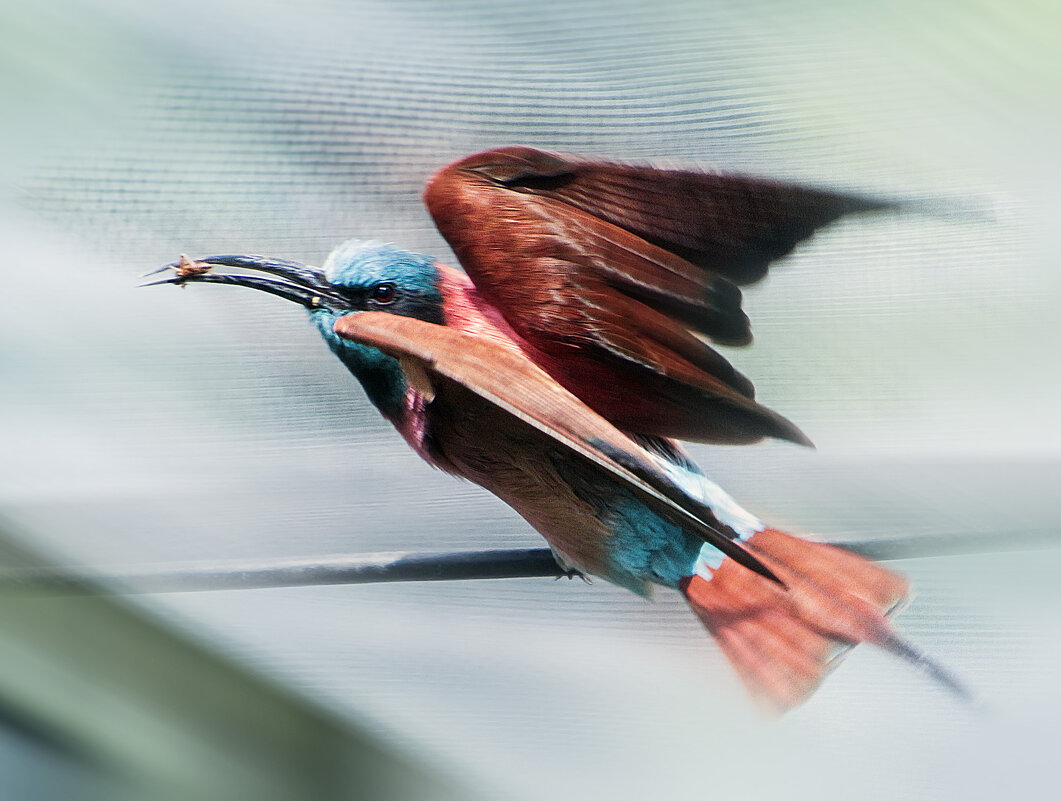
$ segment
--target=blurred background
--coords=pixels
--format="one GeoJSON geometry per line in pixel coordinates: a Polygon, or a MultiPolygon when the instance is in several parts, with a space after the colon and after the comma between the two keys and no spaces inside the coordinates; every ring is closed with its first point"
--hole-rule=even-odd
{"type": "Polygon", "coordinates": [[[0,9],[0,556],[5,566],[60,564],[100,570],[395,550],[539,546],[538,535],[491,495],[426,468],[374,411],[298,310],[266,296],[211,287],[137,289],[138,274],[186,254],[261,253],[316,263],[349,236],[381,238],[453,260],[418,199],[424,177],[461,154],[513,143],[666,165],[714,166],[835,188],[930,201],[926,212],[853,218],[821,232],[745,295],[757,344],[726,354],[756,382],[761,400],[798,423],[819,447],[815,453],[780,443],[694,450],[713,478],[770,523],[828,539],[961,536],[995,539],[990,553],[900,561],[919,595],[899,621],[906,634],[967,681],[979,702],[965,707],[897,660],[858,648],[809,703],[778,721],[763,719],[679,597],[661,592],[653,604],[606,585],[545,579],[215,592],[112,598],[0,598],[0,796],[6,798],[793,798],[840,799],[1048,797],[1061,791],[1055,767],[1061,709],[1061,596],[1056,512],[1061,460],[1059,278],[1061,13],[1056,3],[996,2],[437,2],[9,0],[0,9]],[[1037,550],[1012,549],[1030,536],[1037,550]]]}

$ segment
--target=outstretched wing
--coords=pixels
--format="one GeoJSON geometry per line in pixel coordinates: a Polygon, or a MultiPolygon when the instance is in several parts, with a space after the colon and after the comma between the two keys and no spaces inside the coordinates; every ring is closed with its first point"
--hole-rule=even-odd
{"type": "Polygon", "coordinates": [[[445,392],[448,382],[455,382],[512,416],[512,425],[529,426],[551,438],[559,446],[575,454],[631,489],[658,513],[707,541],[742,565],[777,582],[775,575],[733,537],[733,532],[718,521],[709,508],[688,495],[659,470],[654,460],[645,450],[560,386],[518,350],[508,349],[492,341],[418,319],[371,311],[344,316],[335,323],[334,332],[343,338],[370,345],[398,359],[406,370],[417,370],[427,375],[436,392],[445,392]]]}
{"type": "Polygon", "coordinates": [[[714,442],[750,442],[767,435],[809,444],[793,423],[755,403],[752,383],[695,334],[723,344],[747,344],[752,337],[738,286],[761,279],[772,261],[790,252],[798,242],[846,213],[883,208],[889,203],[736,175],[670,170],[577,159],[518,146],[473,155],[443,168],[428,184],[424,199],[436,223],[481,293],[531,346],[533,359],[560,383],[620,428],[640,433],[714,442]]]}

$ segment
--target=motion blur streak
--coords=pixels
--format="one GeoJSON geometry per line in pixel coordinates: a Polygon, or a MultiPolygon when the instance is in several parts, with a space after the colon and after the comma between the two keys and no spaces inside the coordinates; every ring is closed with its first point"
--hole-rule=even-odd
{"type": "MultiPolygon", "coordinates": [[[[149,4],[103,0],[13,1],[0,8],[0,387],[0,505],[16,531],[64,564],[158,564],[381,551],[537,547],[537,534],[489,495],[425,469],[361,398],[296,310],[278,317],[272,297],[136,290],[136,275],[179,254],[263,252],[320,263],[333,242],[377,236],[454,263],[418,200],[422,177],[453,158],[511,142],[640,162],[666,153],[675,165],[708,165],[876,196],[950,200],[977,210],[843,220],[804,246],[745,297],[757,344],[726,356],[756,381],[757,397],[799,423],[818,452],[777,444],[696,448],[696,460],[749,511],[788,530],[857,539],[947,531],[980,536],[1056,528],[1061,432],[1057,409],[1060,275],[1056,253],[1061,9],[1041,3],[657,2],[229,2],[149,4]]],[[[812,700],[778,725],[764,726],[678,596],[664,592],[652,606],[603,584],[538,580],[202,593],[137,600],[154,615],[243,665],[500,797],[843,798],[1057,796],[1052,740],[1061,706],[1060,554],[1047,551],[909,561],[898,566],[920,592],[901,620],[906,633],[966,679],[991,713],[973,715],[881,655],[857,651],[812,700]]]]}

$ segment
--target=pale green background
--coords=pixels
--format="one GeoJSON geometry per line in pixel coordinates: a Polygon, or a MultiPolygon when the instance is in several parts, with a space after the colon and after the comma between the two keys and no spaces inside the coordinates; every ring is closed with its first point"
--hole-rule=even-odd
{"type": "MultiPolygon", "coordinates": [[[[494,498],[424,467],[379,418],[297,311],[271,298],[217,288],[137,290],[136,275],[185,253],[259,252],[316,262],[347,236],[381,237],[452,259],[417,199],[424,176],[456,155],[510,142],[679,165],[710,165],[926,202],[935,212],[848,220],[815,237],[746,297],[758,342],[731,358],[756,381],[761,399],[800,424],[820,448],[815,453],[780,444],[696,450],[713,477],[763,518],[795,530],[836,538],[949,533],[1055,534],[1061,459],[1058,236],[1061,15],[1055,2],[674,2],[75,2],[7,2],[0,13],[0,509],[31,544],[63,561],[103,565],[394,550],[537,545],[536,535],[494,498]]],[[[216,593],[136,599],[151,614],[443,771],[499,797],[844,799],[1050,797],[1061,793],[1055,767],[1061,707],[1061,552],[1044,551],[903,562],[920,595],[901,620],[906,633],[968,681],[982,708],[966,709],[899,662],[860,648],[809,704],[776,723],[762,720],[680,599],[664,593],[653,606],[610,586],[540,580],[216,593]]]]}

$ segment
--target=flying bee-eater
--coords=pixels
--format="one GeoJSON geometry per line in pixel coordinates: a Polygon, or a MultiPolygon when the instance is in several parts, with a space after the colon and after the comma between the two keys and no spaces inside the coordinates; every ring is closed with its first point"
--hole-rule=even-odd
{"type": "Polygon", "coordinates": [[[793,423],[755,401],[752,383],[707,343],[745,345],[752,339],[739,287],[762,279],[770,265],[819,228],[847,214],[885,209],[898,204],[738,175],[636,166],[548,153],[525,147],[507,147],[470,156],[443,168],[429,180],[424,197],[436,224],[464,267],[463,273],[421,254],[376,241],[348,241],[331,252],[321,270],[288,260],[244,255],[179,261],[164,283],[224,283],[261,290],[303,305],[327,345],[361,383],[369,399],[428,464],[481,485],[505,501],[545,537],[560,564],[646,595],[653,584],[679,590],[753,693],[781,710],[800,702],[815,689],[832,663],[852,645],[870,641],[917,664],[959,693],[957,682],[898,635],[888,618],[909,596],[905,579],[847,550],[790,536],[761,522],[705,476],[676,441],[739,444],[774,437],[808,446],[809,441],[793,423]],[[264,275],[217,271],[231,267],[264,275]]]}

